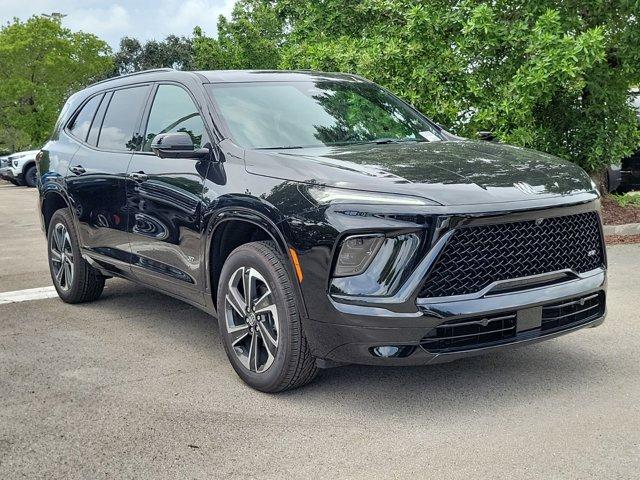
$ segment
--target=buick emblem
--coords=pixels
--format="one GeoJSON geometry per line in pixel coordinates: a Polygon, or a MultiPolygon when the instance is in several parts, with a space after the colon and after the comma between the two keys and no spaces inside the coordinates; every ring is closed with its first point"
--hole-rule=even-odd
{"type": "Polygon", "coordinates": [[[535,195],[536,193],[535,189],[529,184],[525,182],[516,182],[512,184],[514,185],[513,186],[522,192],[529,195],[535,195]]]}

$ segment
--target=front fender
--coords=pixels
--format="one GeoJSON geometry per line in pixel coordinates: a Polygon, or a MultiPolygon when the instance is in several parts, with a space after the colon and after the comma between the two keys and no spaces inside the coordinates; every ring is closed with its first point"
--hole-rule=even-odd
{"type": "MultiPolygon", "coordinates": [[[[276,221],[264,214],[245,207],[234,206],[221,209],[210,215],[206,221],[205,238],[203,245],[202,257],[206,266],[205,271],[205,293],[209,298],[213,298],[211,279],[211,263],[207,259],[212,246],[212,242],[218,228],[227,221],[240,221],[249,223],[260,228],[274,241],[284,257],[288,260],[286,265],[302,312],[306,317],[306,309],[299,282],[296,281],[296,275],[289,250],[292,243],[286,234],[288,230],[286,222],[275,212],[276,221]]],[[[216,301],[212,301],[214,310],[216,301]]]]}

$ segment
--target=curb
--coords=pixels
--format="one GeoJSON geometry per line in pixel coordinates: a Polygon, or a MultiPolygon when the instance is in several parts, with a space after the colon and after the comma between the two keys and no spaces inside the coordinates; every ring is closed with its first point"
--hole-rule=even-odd
{"type": "Polygon", "coordinates": [[[604,225],[603,230],[604,235],[620,235],[624,236],[631,235],[640,235],[640,223],[629,223],[631,224],[613,225],[604,225]]]}

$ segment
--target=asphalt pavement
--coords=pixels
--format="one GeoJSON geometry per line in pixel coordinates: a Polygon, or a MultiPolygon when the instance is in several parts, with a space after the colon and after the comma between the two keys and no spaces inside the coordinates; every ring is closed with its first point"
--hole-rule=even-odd
{"type": "MultiPolygon", "coordinates": [[[[593,479],[640,479],[640,245],[622,245],[608,248],[610,266],[607,322],[600,326],[528,347],[447,364],[412,368],[344,367],[323,371],[311,386],[274,396],[250,390],[239,380],[225,358],[214,318],[186,304],[122,280],[110,280],[100,301],[89,304],[70,306],[55,298],[0,304],[0,479],[35,478],[137,478],[220,478],[391,479],[395,478],[474,479],[488,478],[593,479]]],[[[36,191],[0,183],[0,293],[51,285],[46,259],[45,242],[36,212],[36,191]]]]}

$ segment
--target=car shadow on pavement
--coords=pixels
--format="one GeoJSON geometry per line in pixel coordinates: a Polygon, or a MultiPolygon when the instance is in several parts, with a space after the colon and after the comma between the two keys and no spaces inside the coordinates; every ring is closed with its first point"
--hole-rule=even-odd
{"type": "MultiPolygon", "coordinates": [[[[460,360],[451,363],[414,367],[344,366],[321,371],[313,383],[297,390],[278,394],[277,400],[295,408],[297,403],[308,408],[316,403],[324,409],[335,409],[336,413],[358,411],[362,413],[414,417],[425,413],[440,414],[461,409],[473,412],[509,403],[525,405],[537,397],[548,399],[570,388],[572,395],[579,396],[594,381],[606,381],[606,366],[592,345],[582,342],[591,330],[587,329],[571,335],[524,347],[460,360]]],[[[204,363],[214,369],[227,369],[227,375],[236,376],[227,362],[217,329],[217,319],[178,300],[125,282],[118,282],[117,286],[106,289],[103,298],[94,305],[105,314],[114,313],[136,326],[152,328],[156,336],[183,345],[181,353],[205,358],[204,363]]],[[[250,395],[264,395],[253,391],[238,379],[232,386],[240,391],[246,389],[250,395]]]]}

